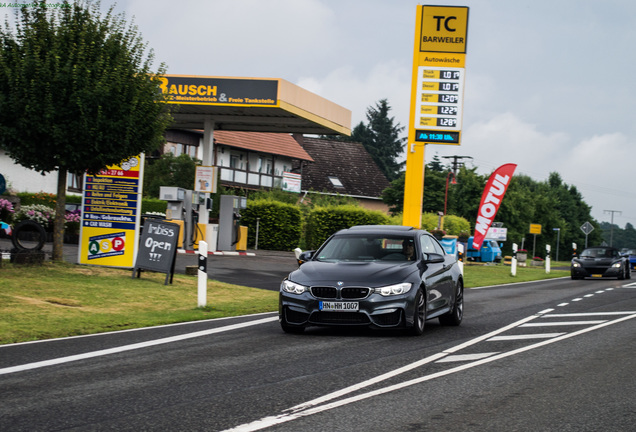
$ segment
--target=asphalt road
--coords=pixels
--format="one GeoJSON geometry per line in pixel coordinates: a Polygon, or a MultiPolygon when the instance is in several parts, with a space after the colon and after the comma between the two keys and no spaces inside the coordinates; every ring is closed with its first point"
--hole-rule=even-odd
{"type": "Polygon", "coordinates": [[[636,366],[636,283],[630,281],[562,279],[465,291],[465,320],[459,328],[443,327],[430,320],[422,337],[410,337],[390,332],[358,330],[309,329],[303,336],[282,333],[274,313],[42,342],[0,346],[0,431],[102,431],[187,431],[389,431],[631,431],[636,423],[635,381],[632,374],[636,366]]]}
{"type": "MultiPolygon", "coordinates": [[[[208,260],[208,278],[234,284],[278,291],[281,282],[289,273],[297,268],[297,262],[293,252],[288,252],[257,250],[250,250],[248,255],[233,256],[229,255],[209,255],[208,260]]],[[[186,266],[197,264],[197,254],[178,254],[175,269],[176,273],[184,273],[186,266]]]]}

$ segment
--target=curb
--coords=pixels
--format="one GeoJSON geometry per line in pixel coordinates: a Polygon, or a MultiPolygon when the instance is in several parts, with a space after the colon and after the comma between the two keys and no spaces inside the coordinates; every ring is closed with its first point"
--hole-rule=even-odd
{"type": "MultiPolygon", "coordinates": [[[[256,254],[254,253],[248,252],[226,251],[210,251],[209,250],[208,255],[214,255],[237,256],[256,256],[256,254]]],[[[181,254],[198,254],[198,251],[193,251],[180,249],[176,251],[181,254]]]]}

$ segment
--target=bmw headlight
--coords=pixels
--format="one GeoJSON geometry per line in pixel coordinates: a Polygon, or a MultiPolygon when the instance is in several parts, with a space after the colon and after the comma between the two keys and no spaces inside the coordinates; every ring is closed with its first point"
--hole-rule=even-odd
{"type": "Polygon", "coordinates": [[[615,263],[612,266],[612,267],[617,268],[619,268],[623,265],[619,262],[615,263]]]}
{"type": "Polygon", "coordinates": [[[284,280],[281,285],[281,289],[285,292],[299,295],[303,293],[308,290],[308,288],[302,285],[292,282],[288,280],[284,280]]]}
{"type": "Polygon", "coordinates": [[[402,283],[398,284],[392,285],[376,288],[373,290],[380,295],[385,296],[399,295],[407,293],[412,288],[412,283],[402,283]]]}

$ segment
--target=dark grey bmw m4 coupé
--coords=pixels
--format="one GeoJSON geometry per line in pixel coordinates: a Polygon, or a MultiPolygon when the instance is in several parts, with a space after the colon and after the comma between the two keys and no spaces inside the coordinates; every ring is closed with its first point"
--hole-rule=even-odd
{"type": "Polygon", "coordinates": [[[298,256],[299,268],[291,273],[281,284],[279,299],[279,319],[284,332],[301,332],[308,326],[364,326],[376,328],[401,329],[413,335],[423,334],[426,320],[436,318],[444,325],[456,326],[461,323],[463,316],[463,275],[455,256],[447,255],[438,241],[426,231],[403,226],[374,225],[370,226],[357,226],[336,232],[316,251],[304,252],[298,256]]]}

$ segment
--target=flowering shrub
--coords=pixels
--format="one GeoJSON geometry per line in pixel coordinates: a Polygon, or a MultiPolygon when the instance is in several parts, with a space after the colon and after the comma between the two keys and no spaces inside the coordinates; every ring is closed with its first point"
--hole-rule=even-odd
{"type": "Polygon", "coordinates": [[[14,216],[14,220],[16,224],[24,220],[32,220],[37,222],[43,226],[46,229],[52,228],[55,214],[55,210],[47,206],[39,204],[31,205],[22,206],[18,212],[14,216]]]}
{"type": "Polygon", "coordinates": [[[81,210],[76,210],[71,212],[67,212],[65,215],[65,231],[70,234],[75,234],[79,233],[79,228],[81,220],[81,210]]]}
{"type": "Polygon", "coordinates": [[[19,193],[18,195],[20,198],[22,205],[44,205],[48,207],[54,208],[56,204],[56,195],[49,193],[41,192],[36,193],[19,193]]]}
{"type": "Polygon", "coordinates": [[[2,221],[6,223],[11,222],[12,218],[13,218],[14,210],[13,204],[9,201],[5,199],[0,199],[0,221],[2,221]]]}

